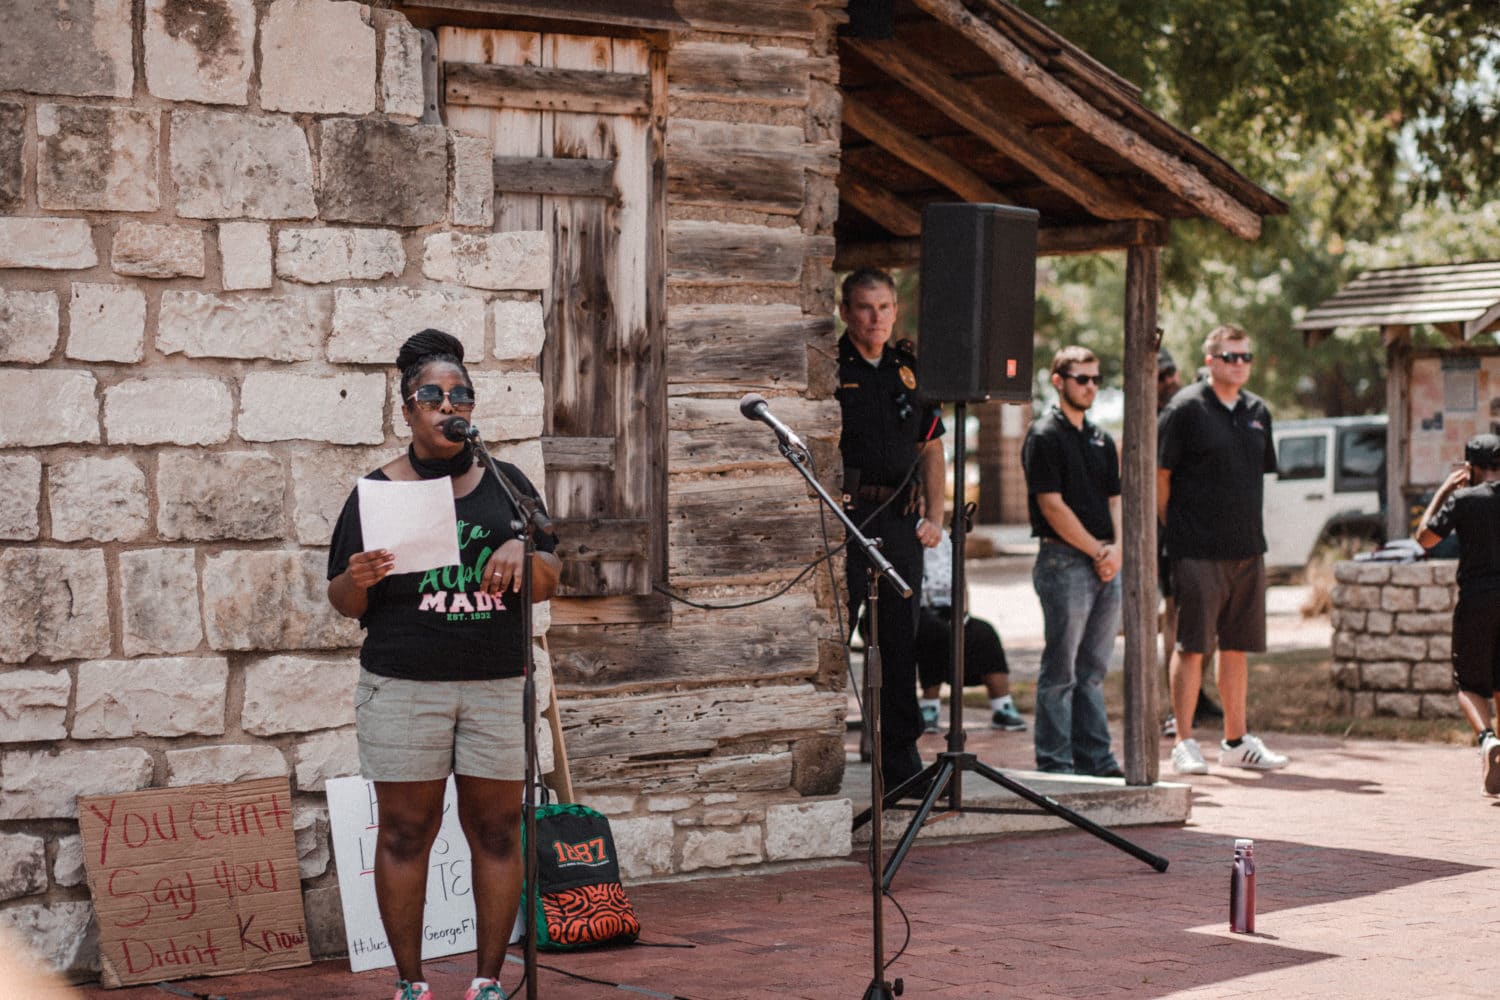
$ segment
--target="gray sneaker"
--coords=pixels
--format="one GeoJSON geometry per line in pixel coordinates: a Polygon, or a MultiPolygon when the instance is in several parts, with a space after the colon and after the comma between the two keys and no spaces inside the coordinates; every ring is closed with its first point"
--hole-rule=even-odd
{"type": "Polygon", "coordinates": [[[993,711],[990,725],[991,729],[1017,732],[1027,730],[1027,724],[1012,704],[993,711]]]}
{"type": "Polygon", "coordinates": [[[923,733],[936,733],[940,731],[939,723],[941,708],[935,705],[920,705],[920,711],[923,722],[923,733]]]}

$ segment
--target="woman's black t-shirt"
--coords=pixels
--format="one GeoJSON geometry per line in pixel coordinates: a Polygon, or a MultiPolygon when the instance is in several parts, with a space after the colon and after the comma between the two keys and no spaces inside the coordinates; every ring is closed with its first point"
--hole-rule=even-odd
{"type": "MultiPolygon", "coordinates": [[[[486,469],[478,485],[468,494],[455,500],[461,564],[420,573],[391,574],[368,590],[368,608],[359,621],[366,631],[359,662],[372,673],[406,679],[444,681],[485,679],[518,676],[523,672],[520,594],[509,590],[496,599],[480,590],[480,575],[490,555],[508,540],[519,536],[510,527],[517,516],[495,477],[486,469]]],[[[364,550],[356,489],[347,499],[334,530],[329,552],[328,579],[332,579],[346,570],[351,556],[364,550]]],[[[500,469],[521,492],[540,501],[536,488],[515,466],[501,462],[500,469]]],[[[537,551],[554,552],[556,539],[538,532],[537,551]]],[[[377,469],[365,478],[389,481],[383,471],[377,469]]]]}

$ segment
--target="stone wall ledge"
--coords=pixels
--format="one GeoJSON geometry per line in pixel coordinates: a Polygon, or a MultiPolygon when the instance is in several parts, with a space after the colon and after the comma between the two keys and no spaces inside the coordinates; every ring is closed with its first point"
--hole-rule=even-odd
{"type": "Polygon", "coordinates": [[[1455,560],[1440,560],[1407,564],[1345,562],[1336,564],[1331,613],[1335,691],[1347,710],[1360,717],[1385,716],[1408,719],[1449,719],[1459,715],[1451,661],[1451,624],[1457,593],[1455,560]]]}

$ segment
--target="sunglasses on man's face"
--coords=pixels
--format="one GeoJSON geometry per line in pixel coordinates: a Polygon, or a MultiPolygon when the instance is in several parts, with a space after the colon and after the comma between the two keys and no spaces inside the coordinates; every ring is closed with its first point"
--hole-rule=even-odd
{"type": "Polygon", "coordinates": [[[1102,386],[1104,377],[1100,374],[1085,374],[1068,372],[1070,373],[1062,373],[1062,377],[1066,379],[1070,379],[1080,386],[1086,386],[1092,383],[1094,386],[1102,386]]]}
{"type": "Polygon", "coordinates": [[[1159,382],[1175,376],[1177,375],[1177,369],[1173,367],[1164,369],[1158,372],[1157,377],[1159,382]]]}
{"type": "Polygon", "coordinates": [[[435,384],[428,384],[419,387],[407,398],[422,409],[433,410],[441,406],[445,397],[455,411],[471,411],[477,403],[473,388],[466,385],[457,385],[445,392],[441,387],[435,384]]]}
{"type": "Polygon", "coordinates": [[[1214,356],[1219,360],[1227,364],[1242,362],[1247,364],[1253,362],[1253,352],[1249,351],[1243,352],[1223,352],[1214,356]]]}

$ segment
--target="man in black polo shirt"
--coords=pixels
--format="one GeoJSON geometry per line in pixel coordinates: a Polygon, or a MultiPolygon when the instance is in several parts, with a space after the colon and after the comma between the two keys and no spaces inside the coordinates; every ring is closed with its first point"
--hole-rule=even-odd
{"type": "MultiPolygon", "coordinates": [[[[887,585],[880,587],[878,628],[882,679],[881,716],[881,766],[888,791],[916,774],[923,768],[915,744],[924,730],[916,695],[917,673],[915,639],[923,565],[922,549],[943,540],[946,464],[939,437],[944,433],[939,410],[918,404],[914,355],[888,345],[898,313],[894,280],[882,270],[859,269],[843,282],[840,314],[848,329],[839,341],[837,398],[841,404],[844,501],[849,518],[868,536],[882,540],[882,552],[913,590],[911,598],[903,598],[887,585]]],[[[848,548],[847,579],[851,630],[867,597],[866,560],[861,550],[848,548]]]]}
{"type": "MultiPolygon", "coordinates": [[[[1170,679],[1170,665],[1176,644],[1177,622],[1177,606],[1171,590],[1170,563],[1167,556],[1163,537],[1158,538],[1158,577],[1159,589],[1163,597],[1163,608],[1160,620],[1162,673],[1170,679]]],[[[1157,377],[1157,412],[1158,416],[1183,385],[1175,361],[1166,348],[1161,347],[1158,354],[1157,377]]],[[[1194,726],[1210,725],[1222,718],[1222,712],[1206,691],[1199,689],[1194,716],[1194,726]]],[[[1162,736],[1174,738],[1177,734],[1175,717],[1170,711],[1162,723],[1162,736]]]]}
{"type": "Polygon", "coordinates": [[[1037,766],[1040,771],[1117,777],[1123,774],[1111,748],[1102,684],[1108,669],[1121,615],[1120,565],[1121,490],[1118,455],[1112,438],[1086,418],[1101,383],[1098,358],[1086,348],[1071,346],[1056,352],[1051,367],[1051,379],[1059,401],[1032,424],[1022,448],[1032,534],[1041,540],[1032,578],[1044,615],[1044,647],[1037,684],[1034,739],[1037,766]]]}
{"type": "Polygon", "coordinates": [[[1500,714],[1500,603],[1500,437],[1489,433],[1473,436],[1465,446],[1465,465],[1453,472],[1439,488],[1419,523],[1416,539],[1426,550],[1434,547],[1452,532],[1458,533],[1459,559],[1457,574],[1459,594],[1453,617],[1451,653],[1461,709],[1476,733],[1481,751],[1482,788],[1488,795],[1500,795],[1500,741],[1494,732],[1491,705],[1500,714]]]}
{"type": "Polygon", "coordinates": [[[1218,682],[1224,717],[1219,759],[1222,765],[1258,770],[1283,768],[1289,761],[1246,730],[1247,653],[1265,650],[1265,588],[1263,515],[1263,476],[1277,470],[1271,418],[1263,400],[1244,389],[1254,360],[1247,333],[1227,324],[1212,330],[1204,343],[1209,379],[1180,390],[1159,416],[1158,515],[1165,527],[1165,544],[1171,563],[1172,588],[1178,604],[1178,655],[1171,664],[1170,687],[1179,734],[1170,759],[1178,774],[1204,774],[1209,770],[1190,723],[1201,682],[1204,655],[1218,646],[1218,682]]]}

